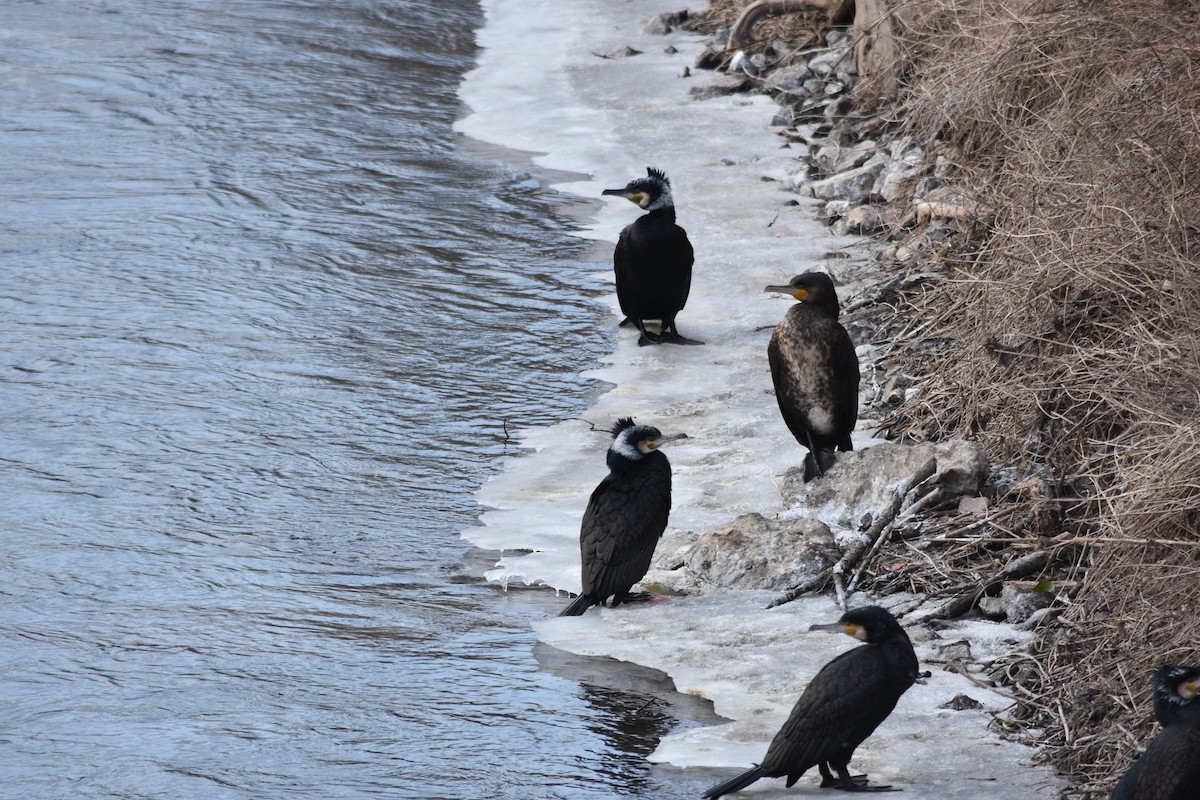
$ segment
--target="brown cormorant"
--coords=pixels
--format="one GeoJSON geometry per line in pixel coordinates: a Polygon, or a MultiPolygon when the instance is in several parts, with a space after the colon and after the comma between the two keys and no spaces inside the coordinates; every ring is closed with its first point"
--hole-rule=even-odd
{"type": "Polygon", "coordinates": [[[1155,717],[1163,727],[1140,757],[1136,759],[1114,789],[1112,800],[1200,800],[1200,702],[1196,699],[1200,692],[1200,668],[1165,665],[1156,672],[1153,687],[1153,704],[1155,717]]]}
{"type": "Polygon", "coordinates": [[[848,451],[853,449],[851,434],[857,420],[860,376],[857,356],[850,336],[838,321],[839,307],[836,291],[831,279],[823,273],[809,272],[793,277],[789,284],[767,286],[764,291],[786,293],[797,300],[775,329],[768,347],[768,356],[777,400],[783,419],[798,442],[810,450],[804,461],[804,480],[809,481],[824,474],[835,461],[834,450],[848,451]]]}
{"type": "Polygon", "coordinates": [[[684,307],[689,296],[694,256],[692,246],[684,229],[675,223],[676,215],[669,181],[662,171],[647,167],[647,177],[633,180],[622,189],[606,189],[601,194],[624,197],[648,212],[621,231],[614,253],[614,267],[617,296],[624,319],[621,325],[631,322],[640,330],[639,345],[651,343],[703,344],[679,335],[674,318],[684,307]],[[660,333],[656,334],[646,331],[645,320],[660,320],[660,333]]]}
{"type": "Polygon", "coordinates": [[[593,491],[583,517],[580,536],[582,592],[559,616],[581,615],[591,606],[601,604],[611,596],[613,607],[632,598],[628,590],[647,573],[657,543],[667,525],[671,504],[671,468],[668,458],[657,449],[669,441],[687,438],[685,434],[665,436],[655,427],[636,425],[631,418],[621,418],[610,432],[615,436],[606,457],[610,472],[593,491]]]}
{"type": "Polygon", "coordinates": [[[915,682],[919,666],[909,637],[890,612],[874,605],[848,611],[835,623],[811,626],[810,630],[840,630],[867,643],[843,653],[825,665],[808,684],[788,718],[770,744],[762,763],[707,791],[702,797],[713,799],[736,792],[764,777],[785,777],[789,788],[811,767],[818,766],[822,779],[821,786],[853,791],[887,790],[887,786],[868,786],[865,776],[851,776],[848,766],[854,751],[893,710],[900,696],[915,682]]]}

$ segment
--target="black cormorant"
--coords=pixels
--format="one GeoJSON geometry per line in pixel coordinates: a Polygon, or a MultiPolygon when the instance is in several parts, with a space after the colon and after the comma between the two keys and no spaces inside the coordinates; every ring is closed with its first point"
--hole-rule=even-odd
{"type": "Polygon", "coordinates": [[[694,257],[691,244],[684,229],[675,224],[676,215],[669,181],[662,171],[648,167],[646,178],[635,179],[620,189],[605,189],[602,194],[626,198],[648,212],[622,230],[614,252],[614,267],[617,295],[621,310],[626,318],[621,324],[632,322],[640,330],[639,345],[651,343],[703,344],[679,335],[675,321],[676,316],[684,307],[689,295],[694,257]],[[645,320],[660,320],[659,334],[647,333],[645,320]]]}
{"type": "Polygon", "coordinates": [[[860,376],[858,360],[850,337],[838,321],[839,305],[833,281],[823,273],[809,272],[794,277],[789,284],[766,286],[765,291],[789,294],[798,301],[775,328],[767,351],[777,400],[783,419],[798,442],[810,450],[804,461],[804,481],[823,476],[835,461],[834,450],[852,451],[851,433],[857,421],[860,376]]]}
{"type": "Polygon", "coordinates": [[[915,682],[919,667],[910,639],[891,613],[879,606],[870,606],[847,611],[836,623],[812,626],[810,630],[839,630],[867,642],[829,661],[808,684],[780,731],[774,737],[761,764],[707,791],[703,796],[710,800],[739,791],[763,777],[786,777],[789,788],[811,767],[818,766],[822,779],[821,786],[853,791],[887,790],[886,786],[868,787],[865,776],[850,776],[848,765],[855,750],[892,711],[901,695],[915,682]]]}
{"type": "Polygon", "coordinates": [[[1163,728],[1140,757],[1136,759],[1114,789],[1112,800],[1200,800],[1200,701],[1195,700],[1200,693],[1200,667],[1187,667],[1167,665],[1156,671],[1153,692],[1154,715],[1163,728]]]}
{"type": "Polygon", "coordinates": [[[657,543],[667,525],[671,504],[671,468],[668,458],[657,449],[669,441],[687,438],[685,434],[665,436],[655,427],[636,425],[631,418],[621,418],[611,431],[615,438],[606,455],[610,472],[593,491],[583,517],[580,536],[582,592],[559,616],[581,615],[589,608],[613,597],[612,606],[631,598],[628,590],[647,573],[657,543]]]}

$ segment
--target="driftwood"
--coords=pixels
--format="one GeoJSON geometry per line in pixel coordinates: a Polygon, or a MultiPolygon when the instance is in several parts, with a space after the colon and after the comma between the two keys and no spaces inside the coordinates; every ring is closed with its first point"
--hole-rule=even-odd
{"type": "MultiPolygon", "coordinates": [[[[877,543],[889,536],[897,523],[911,515],[898,516],[908,502],[914,513],[930,504],[923,499],[914,503],[910,494],[912,490],[934,475],[937,461],[930,459],[912,477],[903,490],[898,492],[889,509],[878,518],[859,541],[845,552],[840,560],[829,570],[789,589],[786,593],[767,604],[768,609],[794,601],[800,597],[824,587],[832,579],[834,584],[838,603],[844,610],[847,606],[847,590],[845,584],[845,573],[855,568],[863,557],[864,553],[868,553],[868,558],[878,550],[877,543]]],[[[940,497],[940,492],[936,490],[930,493],[940,497]]],[[[854,588],[856,581],[852,581],[850,589],[854,588]]]]}
{"type": "Polygon", "coordinates": [[[1051,552],[1047,550],[1040,550],[1015,559],[991,578],[975,589],[960,594],[943,605],[935,616],[939,618],[955,618],[967,613],[989,589],[1000,583],[1021,579],[1042,571],[1050,561],[1051,552]]]}
{"type": "Polygon", "coordinates": [[[807,11],[825,11],[830,25],[847,25],[853,20],[857,69],[861,77],[872,82],[875,91],[888,96],[898,88],[902,73],[900,42],[912,14],[911,8],[891,0],[759,0],[745,8],[731,29],[726,50],[733,52],[743,48],[751,42],[753,29],[763,18],[807,11]]]}
{"type": "Polygon", "coordinates": [[[754,27],[762,18],[806,11],[819,10],[826,10],[831,24],[843,24],[851,18],[855,4],[853,0],[759,0],[745,8],[731,29],[728,41],[728,51],[735,51],[745,46],[751,39],[750,35],[754,27]]]}

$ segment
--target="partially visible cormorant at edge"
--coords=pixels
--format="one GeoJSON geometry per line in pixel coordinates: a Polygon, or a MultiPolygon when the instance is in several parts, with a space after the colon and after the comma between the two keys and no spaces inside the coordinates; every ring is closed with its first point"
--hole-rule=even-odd
{"type": "Polygon", "coordinates": [[[875,605],[847,611],[837,622],[811,626],[810,630],[842,631],[866,643],[840,655],[825,665],[809,683],[783,726],[771,742],[762,763],[704,793],[709,800],[736,792],[765,777],[785,777],[789,788],[810,768],[817,765],[822,778],[821,786],[851,791],[888,790],[887,786],[869,786],[865,776],[851,776],[848,766],[855,750],[893,710],[902,694],[916,681],[919,665],[909,638],[892,613],[875,605]]]}
{"type": "Polygon", "coordinates": [[[804,461],[804,481],[823,476],[835,461],[834,450],[848,451],[853,449],[851,434],[857,421],[860,376],[858,359],[850,336],[838,321],[839,305],[835,287],[829,276],[819,272],[808,272],[795,277],[786,285],[768,285],[764,291],[785,293],[797,300],[775,329],[768,347],[768,356],[777,400],[783,419],[798,442],[809,449],[804,461]]]}
{"type": "Polygon", "coordinates": [[[606,189],[601,194],[624,197],[648,212],[622,230],[614,251],[614,267],[617,297],[623,314],[622,327],[631,321],[640,330],[638,345],[654,343],[703,344],[678,334],[675,318],[686,304],[689,295],[694,257],[693,248],[684,229],[675,223],[676,213],[669,180],[662,171],[648,167],[646,178],[635,179],[620,189],[606,189]],[[660,329],[658,334],[647,331],[646,320],[660,320],[660,329]]]}
{"type": "Polygon", "coordinates": [[[1163,727],[1141,756],[1136,759],[1114,789],[1112,800],[1200,800],[1200,699],[1200,667],[1165,665],[1156,672],[1153,683],[1153,705],[1155,717],[1163,727]]]}
{"type": "Polygon", "coordinates": [[[669,442],[685,438],[687,434],[663,435],[657,428],[635,424],[632,418],[621,418],[611,431],[614,438],[606,457],[610,472],[593,491],[583,517],[580,536],[582,592],[559,616],[576,616],[612,597],[612,606],[635,598],[628,592],[647,572],[657,543],[667,525],[671,504],[671,467],[668,459],[658,448],[669,442]]]}

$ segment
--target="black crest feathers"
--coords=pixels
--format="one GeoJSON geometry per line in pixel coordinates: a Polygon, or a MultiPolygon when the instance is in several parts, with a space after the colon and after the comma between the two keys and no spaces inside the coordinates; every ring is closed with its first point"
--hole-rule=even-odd
{"type": "Polygon", "coordinates": [[[670,186],[670,182],[664,172],[659,169],[652,167],[647,167],[647,175],[651,178],[660,180],[668,186],[670,186]]]}
{"type": "Polygon", "coordinates": [[[609,431],[613,436],[615,438],[623,431],[630,428],[635,427],[635,421],[630,417],[625,417],[623,418],[619,418],[613,427],[609,431]]]}

